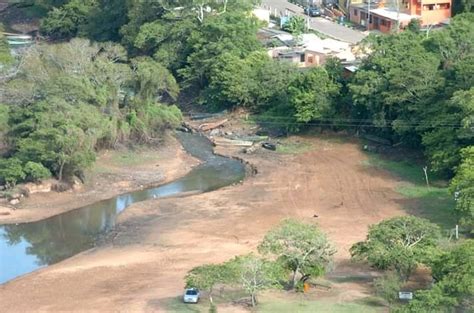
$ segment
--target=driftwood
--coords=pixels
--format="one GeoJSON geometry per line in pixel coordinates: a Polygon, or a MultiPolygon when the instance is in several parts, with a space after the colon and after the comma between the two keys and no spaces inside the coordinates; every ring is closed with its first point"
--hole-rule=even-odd
{"type": "Polygon", "coordinates": [[[212,123],[206,123],[199,125],[198,129],[201,131],[206,131],[214,129],[219,127],[226,123],[228,120],[229,119],[225,119],[220,121],[212,123]]]}

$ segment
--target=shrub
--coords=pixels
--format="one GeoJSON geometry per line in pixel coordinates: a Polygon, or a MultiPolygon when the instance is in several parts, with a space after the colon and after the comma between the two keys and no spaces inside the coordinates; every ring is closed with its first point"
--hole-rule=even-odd
{"type": "Polygon", "coordinates": [[[29,163],[28,161],[23,169],[25,173],[28,180],[33,181],[39,181],[51,177],[51,172],[45,167],[40,163],[29,161],[29,163]]]}
{"type": "Polygon", "coordinates": [[[401,280],[398,274],[394,272],[388,272],[383,276],[379,278],[374,280],[374,286],[376,289],[376,294],[386,300],[390,304],[396,302],[398,298],[398,293],[400,290],[401,284],[401,280]]]}
{"type": "Polygon", "coordinates": [[[15,158],[9,158],[7,159],[0,159],[0,181],[10,186],[14,186],[17,182],[25,179],[26,175],[23,169],[22,162],[15,158]]]}

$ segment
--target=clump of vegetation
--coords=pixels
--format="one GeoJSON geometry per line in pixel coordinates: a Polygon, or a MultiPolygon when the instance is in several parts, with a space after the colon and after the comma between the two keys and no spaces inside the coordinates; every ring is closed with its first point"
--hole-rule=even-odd
{"type": "Polygon", "coordinates": [[[300,281],[305,281],[311,276],[316,277],[322,275],[329,264],[335,251],[323,233],[314,226],[291,219],[287,219],[267,234],[259,246],[259,251],[273,258],[268,259],[252,254],[237,257],[222,264],[202,265],[191,270],[186,276],[186,287],[196,287],[205,291],[212,297],[213,287],[218,284],[225,285],[238,285],[249,295],[251,306],[257,306],[257,293],[270,288],[282,288],[288,283],[288,274],[292,273],[289,284],[291,288],[295,288],[298,276],[300,275],[300,281]]]}
{"type": "Polygon", "coordinates": [[[374,280],[374,286],[376,294],[381,297],[385,300],[391,305],[398,301],[398,294],[401,289],[402,281],[397,273],[393,272],[388,272],[383,276],[374,280]]]}
{"type": "Polygon", "coordinates": [[[370,226],[368,235],[366,240],[353,245],[350,250],[352,257],[359,260],[367,260],[370,265],[382,270],[394,269],[402,280],[407,280],[419,264],[429,265],[437,254],[439,252],[437,247],[438,241],[441,237],[441,233],[438,226],[424,219],[413,216],[406,216],[402,217],[398,217],[383,221],[378,224],[370,226]]]}

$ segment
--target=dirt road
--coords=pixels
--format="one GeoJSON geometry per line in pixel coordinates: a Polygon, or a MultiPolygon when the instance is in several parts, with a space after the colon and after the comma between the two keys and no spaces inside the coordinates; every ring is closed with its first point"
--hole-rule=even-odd
{"type": "MultiPolygon", "coordinates": [[[[229,187],[210,193],[175,199],[156,199],[136,204],[126,210],[120,217],[121,224],[110,237],[109,243],[52,266],[17,279],[0,287],[1,312],[67,311],[86,312],[165,312],[168,302],[182,292],[184,274],[193,267],[205,263],[224,261],[236,255],[253,251],[266,232],[283,218],[294,217],[319,225],[329,236],[338,249],[335,272],[349,272],[357,270],[347,262],[349,257],[348,249],[353,243],[364,238],[369,225],[389,217],[404,214],[397,203],[399,197],[394,190],[397,181],[386,173],[364,167],[363,162],[366,158],[355,143],[334,141],[325,139],[295,137],[291,139],[311,146],[308,152],[296,154],[283,154],[261,149],[250,155],[238,154],[258,167],[258,175],[247,179],[243,184],[229,187]]],[[[354,286],[358,290],[347,291],[347,297],[355,297],[366,292],[367,286],[354,286]]],[[[243,310],[238,307],[226,307],[222,312],[234,312],[243,310]]],[[[238,152],[218,148],[219,153],[232,155],[238,152]]]]}

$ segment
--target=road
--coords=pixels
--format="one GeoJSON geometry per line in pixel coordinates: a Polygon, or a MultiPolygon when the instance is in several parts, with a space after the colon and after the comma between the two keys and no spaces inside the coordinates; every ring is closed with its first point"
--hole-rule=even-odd
{"type": "MultiPolygon", "coordinates": [[[[367,35],[359,31],[348,28],[333,22],[321,17],[316,18],[311,18],[310,23],[310,28],[313,29],[330,37],[353,44],[360,42],[360,41],[367,35]]],[[[303,14],[303,8],[300,7],[285,0],[262,0],[262,6],[268,9],[269,7],[274,13],[275,9],[280,12],[290,11],[291,13],[301,15],[307,17],[307,16],[303,14]]]]}

